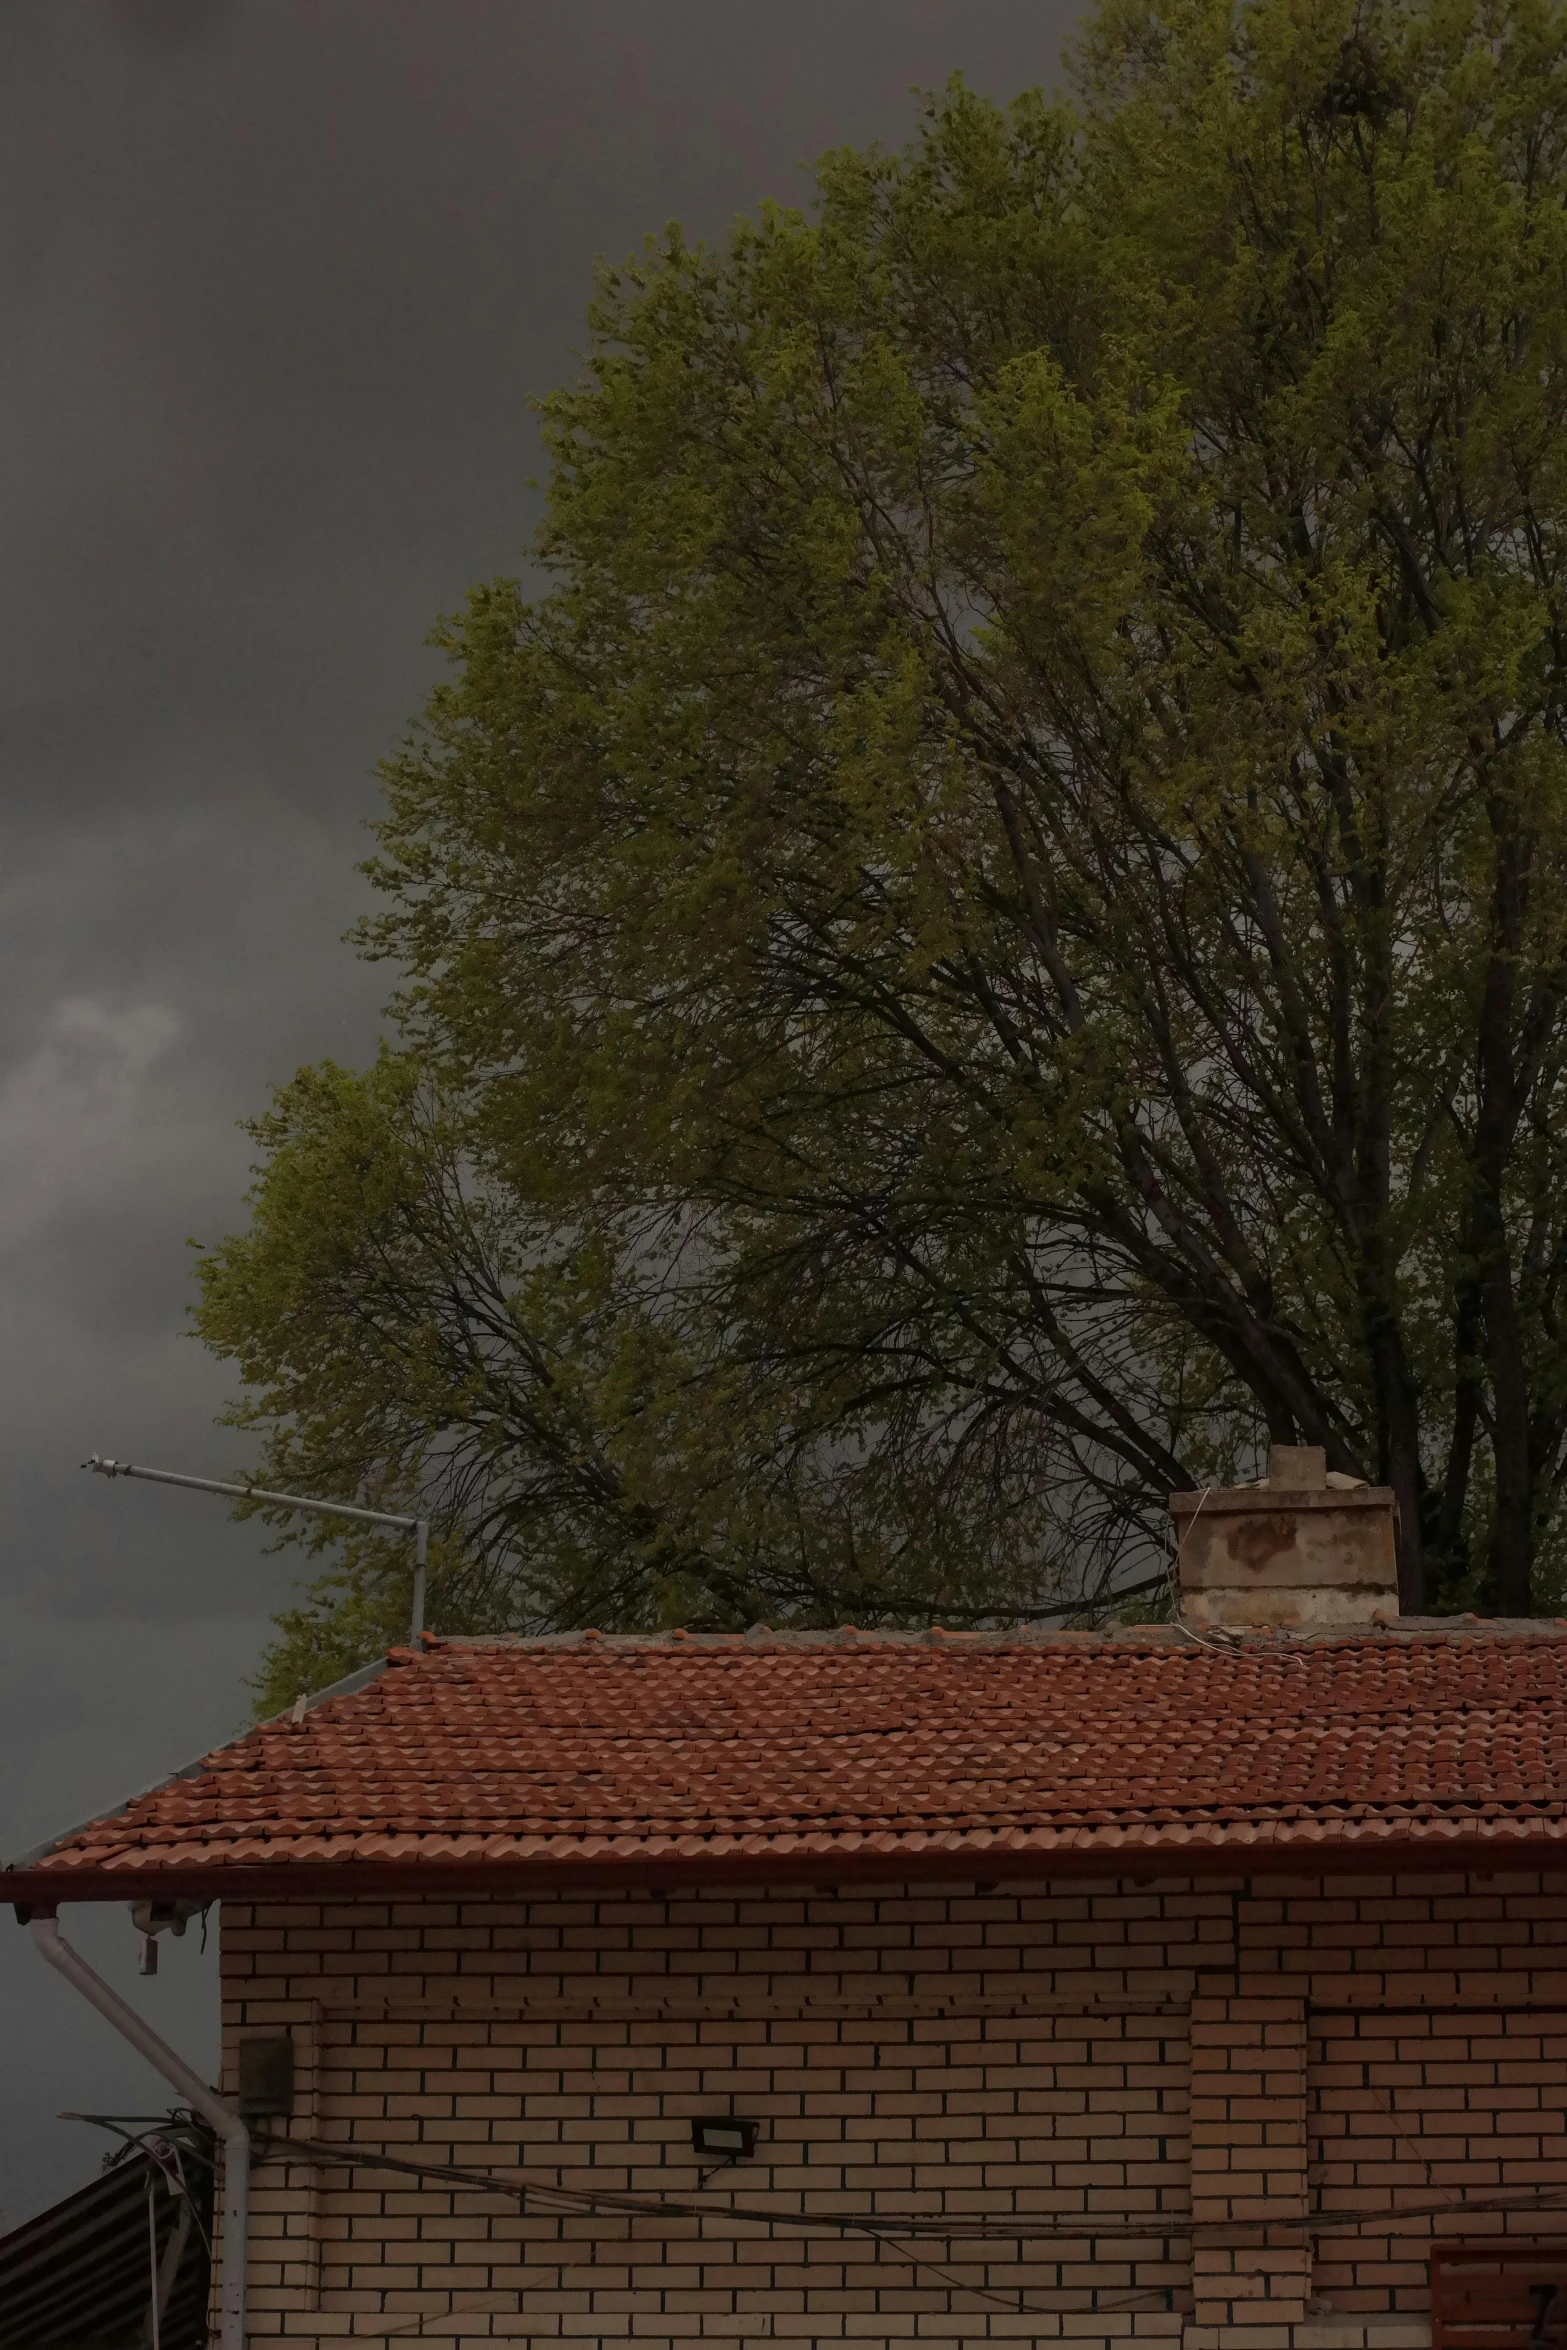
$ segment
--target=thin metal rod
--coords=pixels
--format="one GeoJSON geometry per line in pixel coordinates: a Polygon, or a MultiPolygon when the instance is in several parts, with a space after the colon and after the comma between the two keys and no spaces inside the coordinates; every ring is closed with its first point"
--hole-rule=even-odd
{"type": "Polygon", "coordinates": [[[153,2175],[149,2168],[147,2179],[147,2209],[149,2236],[151,2288],[150,2316],[151,2350],[160,2350],[161,2325],[160,2320],[160,2267],[158,2255],[153,2175]]]}
{"type": "Polygon", "coordinates": [[[27,1930],[43,1958],[70,1982],[217,2132],[224,2142],[224,2228],[221,2291],[221,2350],[245,2350],[246,2277],[248,2264],[250,2135],[245,2123],[153,2029],[86,1962],[63,1938],[54,1915],[31,1917],[27,1930]]]}
{"type": "Polygon", "coordinates": [[[426,1519],[416,1521],[415,1538],[415,1562],[411,1632],[411,1640],[417,1643],[424,1628],[426,1594],[429,1526],[426,1519]]]}
{"type": "Polygon", "coordinates": [[[178,2210],[165,2247],[158,2272],[156,2314],[160,2325],[167,2314],[187,2242],[192,2229],[193,2216],[188,2187],[180,2191],[178,2210]]]}
{"type": "Polygon", "coordinates": [[[277,1505],[306,1509],[317,1513],[391,1525],[412,1532],[422,1522],[411,1515],[397,1514],[346,1504],[160,1470],[95,1455],[81,1465],[109,1478],[123,1476],[277,1505]]]}
{"type": "Polygon", "coordinates": [[[319,1515],[387,1525],[415,1534],[415,1553],[411,1639],[417,1641],[424,1628],[427,1575],[429,1524],[428,1519],[223,1481],[207,1479],[92,1455],[81,1466],[109,1478],[127,1477],[266,1504],[309,1511],[319,1515]]]}

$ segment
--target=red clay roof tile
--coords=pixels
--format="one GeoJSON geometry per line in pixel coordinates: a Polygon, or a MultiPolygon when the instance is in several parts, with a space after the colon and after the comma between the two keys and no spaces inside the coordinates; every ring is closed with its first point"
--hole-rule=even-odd
{"type": "Polygon", "coordinates": [[[1218,1648],[1150,1638],[930,1640],[864,1635],[807,1639],[454,1643],[395,1653],[371,1685],[260,1726],[188,1773],[34,1855],[7,1892],[71,1898],[75,1881],[196,1875],[218,1892],[227,1873],[309,1863],[544,1865],[968,1857],[1026,1861],[1244,1849],[1439,1848],[1458,1839],[1567,1850],[1567,1640],[1541,1634],[1365,1637],[1218,1648]]]}

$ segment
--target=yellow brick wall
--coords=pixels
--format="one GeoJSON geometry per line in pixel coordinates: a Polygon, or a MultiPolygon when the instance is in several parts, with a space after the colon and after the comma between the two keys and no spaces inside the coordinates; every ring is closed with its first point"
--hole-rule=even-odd
{"type": "Polygon", "coordinates": [[[1554,2233],[1539,2196],[1567,2183],[1567,1895],[1535,1877],[1393,1879],[1336,1880],[774,1891],[229,1907],[222,1924],[228,2086],[242,2037],[290,2033],[297,2049],[295,2136],[540,2184],[700,2203],[703,2216],[521,2208],[514,2198],[361,2166],[270,2159],[256,2170],[250,2284],[252,2340],[630,2345],[1184,2341],[1187,2350],[1404,2350],[1426,2338],[1425,2247],[1432,2234],[1554,2233]],[[730,2112],[760,2124],[757,2157],[701,2181],[690,2119],[730,2112]],[[882,2238],[833,2229],[827,2213],[880,2219],[882,2238]],[[916,2214],[951,2237],[898,2232],[916,2214]]]}

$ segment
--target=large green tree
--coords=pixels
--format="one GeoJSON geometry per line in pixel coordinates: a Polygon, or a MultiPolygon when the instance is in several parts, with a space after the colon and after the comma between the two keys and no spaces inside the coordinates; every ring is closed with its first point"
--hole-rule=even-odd
{"type": "MultiPolygon", "coordinates": [[[[811,217],[769,209],[713,251],[667,237],[599,284],[584,378],[543,405],[553,464],[538,595],[490,584],[443,633],[454,667],[388,778],[370,948],[401,968],[397,1046],[370,1074],[305,1073],[267,1118],[252,1229],[206,1259],[204,1334],[241,1364],[275,1472],[437,1497],[448,1529],[441,1603],[455,1622],[1025,1609],[1156,1572],[1168,1489],[1249,1472],[1267,1439],[1303,1440],[1397,1492],[1404,1605],[1466,1597],[1521,1612],[1556,1590],[1566,1456],[1567,882],[1563,534],[1567,513],[1567,18],[1537,0],[1109,2],[1076,55],[1071,103],[931,100],[906,151],[829,155],[811,217]]],[[[364,1638],[385,1564],[373,1557],[295,1626],[292,1672],[343,1606],[364,1638]]]]}

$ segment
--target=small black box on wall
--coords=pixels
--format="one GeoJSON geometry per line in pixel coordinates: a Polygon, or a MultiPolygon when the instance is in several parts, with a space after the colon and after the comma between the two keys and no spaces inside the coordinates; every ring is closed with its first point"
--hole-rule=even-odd
{"type": "Polygon", "coordinates": [[[241,2040],[238,2049],[238,2114],[246,2119],[292,2114],[294,2097],[294,2048],[291,2038],[282,2036],[241,2040]]]}

